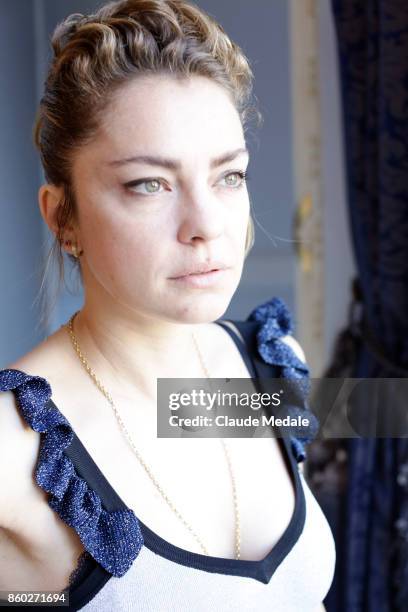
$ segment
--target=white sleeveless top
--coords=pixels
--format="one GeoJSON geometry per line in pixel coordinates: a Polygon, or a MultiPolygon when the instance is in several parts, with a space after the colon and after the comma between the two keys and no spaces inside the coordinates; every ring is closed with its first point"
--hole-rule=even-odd
{"type": "MultiPolygon", "coordinates": [[[[210,566],[205,569],[205,555],[202,569],[194,566],[186,565],[189,556],[185,550],[181,555],[182,559],[170,558],[176,547],[164,545],[163,549],[153,545],[155,552],[149,547],[150,541],[146,542],[132,566],[125,575],[119,578],[112,577],[90,602],[81,609],[91,612],[113,611],[118,612],[207,612],[211,609],[218,612],[320,612],[321,604],[331,586],[335,565],[335,547],[332,533],[325,517],[303,476],[300,472],[298,476],[305,501],[305,521],[303,527],[299,523],[292,528],[301,527],[301,532],[296,542],[276,567],[276,558],[269,568],[261,562],[246,562],[255,566],[240,575],[228,574],[228,562],[220,563],[219,570],[210,566]]],[[[202,555],[191,554],[192,559],[202,555]]]]}
{"type": "MultiPolygon", "coordinates": [[[[118,577],[107,572],[90,556],[85,559],[72,583],[70,609],[100,612],[123,612],[128,611],[149,612],[207,612],[210,608],[221,612],[264,612],[320,612],[322,603],[332,583],[336,561],[335,544],[328,522],[300,470],[288,438],[276,438],[293,483],[295,494],[295,505],[292,516],[285,531],[267,556],[261,561],[226,559],[199,554],[178,547],[165,540],[138,519],[144,543],[127,572],[118,577]]],[[[102,501],[104,507],[119,510],[126,507],[100,471],[76,435],[66,452],[81,475],[102,501]]]]}

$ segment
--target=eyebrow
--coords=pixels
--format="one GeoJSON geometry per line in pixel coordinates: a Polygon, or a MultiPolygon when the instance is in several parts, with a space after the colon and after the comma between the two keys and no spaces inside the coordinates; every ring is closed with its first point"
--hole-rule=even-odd
{"type": "MultiPolygon", "coordinates": [[[[180,161],[160,156],[144,155],[139,155],[112,161],[107,164],[109,166],[117,167],[128,164],[135,163],[157,166],[176,171],[180,169],[181,165],[180,161]]],[[[249,152],[247,148],[240,148],[227,152],[215,158],[210,161],[210,168],[213,169],[233,160],[240,155],[245,154],[249,155],[249,152]]]]}

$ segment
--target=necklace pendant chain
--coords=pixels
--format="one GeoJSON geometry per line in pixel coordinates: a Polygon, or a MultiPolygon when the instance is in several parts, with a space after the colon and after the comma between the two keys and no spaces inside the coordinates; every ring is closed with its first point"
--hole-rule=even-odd
{"type": "MultiPolygon", "coordinates": [[[[237,560],[240,559],[240,517],[238,501],[236,482],[231,460],[230,453],[225,440],[221,438],[221,442],[223,446],[226,457],[231,478],[232,486],[235,521],[235,556],[237,560]]],[[[206,365],[194,333],[192,335],[196,350],[203,370],[211,389],[211,376],[206,365]]]]}
{"type": "MultiPolygon", "coordinates": [[[[67,325],[67,329],[71,339],[74,348],[80,360],[86,371],[96,386],[105,397],[109,403],[112,409],[121,431],[130,447],[152,482],[161,495],[173,512],[188,530],[199,545],[203,551],[205,555],[209,555],[208,550],[196,533],[176,508],[161,486],[144,460],[136,446],[130,433],[127,428],[121,415],[111,396],[97,377],[86,358],[83,354],[73,329],[74,320],[79,311],[72,315],[67,325]]],[[[227,461],[232,484],[233,499],[235,520],[235,558],[240,560],[240,517],[236,484],[234,472],[232,466],[229,450],[224,439],[220,439],[223,446],[227,461]]],[[[206,378],[211,379],[210,375],[194,334],[192,333],[193,340],[200,363],[206,378]]],[[[209,384],[211,388],[210,379],[209,384]]]]}

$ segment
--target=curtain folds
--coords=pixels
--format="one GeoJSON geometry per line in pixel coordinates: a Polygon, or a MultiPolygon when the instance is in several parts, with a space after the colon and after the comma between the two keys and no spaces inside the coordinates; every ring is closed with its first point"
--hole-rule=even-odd
{"type": "MultiPolygon", "coordinates": [[[[331,0],[337,37],[343,111],[350,228],[358,273],[353,288],[353,300],[348,326],[340,335],[326,376],[340,376],[394,378],[408,376],[408,6],[405,0],[331,0]]],[[[332,525],[337,544],[336,577],[326,601],[327,612],[375,612],[408,611],[408,438],[387,437],[383,438],[318,441],[311,448],[311,480],[315,479],[317,496],[332,525]],[[331,468],[319,473],[319,453],[328,456],[331,468]]]]}

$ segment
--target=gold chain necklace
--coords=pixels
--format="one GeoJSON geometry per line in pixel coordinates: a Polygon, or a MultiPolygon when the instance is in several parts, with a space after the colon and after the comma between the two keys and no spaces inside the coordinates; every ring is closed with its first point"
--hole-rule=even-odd
{"type": "MultiPolygon", "coordinates": [[[[156,488],[174,513],[190,532],[205,554],[209,555],[208,551],[196,533],[176,508],[154,476],[149,466],[145,463],[130,434],[117,407],[114,403],[111,396],[99,380],[86,359],[81,350],[73,329],[73,322],[79,311],[77,311],[69,320],[67,327],[73,346],[82,364],[94,383],[108,401],[113,411],[120,428],[129,445],[156,488]]],[[[235,521],[235,558],[240,560],[240,517],[237,494],[236,483],[229,452],[224,439],[221,439],[227,460],[232,483],[235,521]]],[[[200,362],[202,368],[205,374],[206,378],[210,379],[211,377],[206,366],[194,334],[192,334],[194,343],[200,362]]]]}

